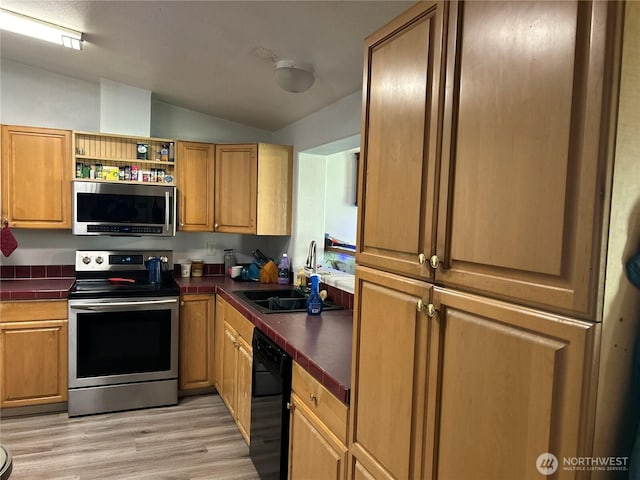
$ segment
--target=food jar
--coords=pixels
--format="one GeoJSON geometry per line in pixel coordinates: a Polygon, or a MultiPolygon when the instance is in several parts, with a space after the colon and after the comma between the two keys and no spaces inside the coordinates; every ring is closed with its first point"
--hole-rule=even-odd
{"type": "Polygon", "coordinates": [[[202,277],[203,275],[203,270],[204,262],[201,260],[192,260],[191,263],[191,273],[192,277],[202,277]]]}

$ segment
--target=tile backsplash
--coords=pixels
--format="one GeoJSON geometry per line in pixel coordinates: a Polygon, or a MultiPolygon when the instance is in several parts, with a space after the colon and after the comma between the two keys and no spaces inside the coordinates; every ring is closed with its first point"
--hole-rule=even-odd
{"type": "Polygon", "coordinates": [[[0,267],[0,279],[10,280],[11,279],[24,279],[47,278],[75,278],[75,265],[4,265],[0,267]]]}

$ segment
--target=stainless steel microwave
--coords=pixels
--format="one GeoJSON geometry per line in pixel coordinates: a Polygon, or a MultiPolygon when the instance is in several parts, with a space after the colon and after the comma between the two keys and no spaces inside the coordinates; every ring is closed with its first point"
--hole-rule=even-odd
{"type": "Polygon", "coordinates": [[[126,184],[102,182],[73,181],[73,235],[151,236],[174,236],[176,231],[176,186],[126,184]]]}

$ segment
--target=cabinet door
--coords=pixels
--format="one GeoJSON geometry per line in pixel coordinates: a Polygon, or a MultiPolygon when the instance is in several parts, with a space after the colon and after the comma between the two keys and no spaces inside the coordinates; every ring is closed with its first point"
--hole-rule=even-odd
{"type": "Polygon", "coordinates": [[[257,229],[257,235],[291,235],[293,167],[292,155],[293,147],[284,145],[258,144],[257,229]]]}
{"type": "Polygon", "coordinates": [[[364,468],[362,464],[356,461],[354,465],[354,470],[353,479],[356,480],[374,480],[374,477],[364,468]]]}
{"type": "Polygon", "coordinates": [[[214,217],[214,145],[206,143],[186,142],[177,142],[176,176],[178,196],[178,230],[183,231],[200,232],[213,231],[214,217]]]}
{"type": "Polygon", "coordinates": [[[600,235],[607,177],[605,173],[607,118],[608,63],[606,42],[612,37],[607,30],[616,2],[565,1],[561,2],[474,2],[452,3],[449,27],[443,157],[437,248],[443,263],[436,276],[437,282],[588,318],[594,317],[596,297],[595,290],[600,235]]]}
{"type": "Polygon", "coordinates": [[[310,412],[294,392],[291,397],[290,430],[289,480],[341,480],[345,478],[347,449],[328,429],[317,417],[310,412]]]}
{"type": "Polygon", "coordinates": [[[250,345],[241,337],[239,337],[237,353],[238,354],[237,367],[238,365],[237,376],[236,415],[238,427],[246,442],[250,443],[251,404],[252,380],[252,350],[250,345]]]}
{"type": "Polygon", "coordinates": [[[214,229],[218,232],[256,234],[257,184],[257,169],[258,161],[256,143],[246,145],[216,145],[215,180],[215,220],[214,229]]]}
{"type": "Polygon", "coordinates": [[[423,2],[412,8],[367,39],[365,45],[363,129],[359,174],[358,236],[356,258],[358,263],[422,278],[431,277],[432,273],[427,261],[431,255],[435,231],[434,202],[439,116],[441,46],[443,14],[441,4],[423,2]]]}
{"type": "Polygon", "coordinates": [[[71,211],[71,131],[11,126],[2,126],[2,151],[1,162],[2,182],[2,218],[8,220],[10,226],[21,228],[70,229],[72,220],[71,211]]]}
{"type": "Polygon", "coordinates": [[[591,374],[591,361],[598,325],[564,318],[498,301],[434,287],[434,303],[438,312],[433,320],[440,340],[432,342],[430,361],[440,365],[431,369],[431,375],[442,377],[437,399],[431,396],[428,403],[428,432],[435,432],[435,450],[428,439],[426,465],[434,469],[426,477],[447,480],[467,478],[484,479],[540,479],[536,461],[542,453],[551,453],[559,459],[560,467],[553,478],[574,478],[576,472],[562,470],[563,457],[591,456],[584,433],[590,403],[587,395],[591,374]],[[434,450],[436,456],[431,463],[429,457],[434,450]]]}
{"type": "Polygon", "coordinates": [[[67,320],[51,320],[49,321],[28,321],[4,323],[0,324],[1,398],[1,404],[3,408],[62,402],[67,400],[68,359],[67,320]]]}
{"type": "Polygon", "coordinates": [[[213,297],[209,295],[186,295],[181,298],[180,315],[180,340],[179,363],[179,388],[183,390],[209,387],[213,385],[214,349],[213,297]]]}
{"type": "Polygon", "coordinates": [[[216,296],[215,320],[214,351],[214,383],[219,393],[222,394],[223,363],[224,338],[225,340],[224,330],[225,314],[227,302],[219,295],[216,296]]]}
{"type": "Polygon", "coordinates": [[[225,321],[224,328],[223,353],[222,378],[222,390],[220,393],[222,398],[233,417],[236,417],[235,409],[236,405],[237,381],[237,362],[238,358],[237,351],[237,333],[225,321]]]}
{"type": "Polygon", "coordinates": [[[384,479],[415,479],[420,478],[425,402],[428,387],[426,383],[427,353],[427,341],[431,334],[430,325],[423,311],[423,305],[428,302],[431,287],[426,283],[358,266],[356,270],[356,285],[354,317],[354,342],[351,403],[351,454],[361,463],[375,466],[374,477],[384,479]]]}

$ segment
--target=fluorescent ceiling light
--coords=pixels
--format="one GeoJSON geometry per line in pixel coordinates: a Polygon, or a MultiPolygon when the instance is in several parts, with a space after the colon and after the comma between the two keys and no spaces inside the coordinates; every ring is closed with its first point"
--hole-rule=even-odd
{"type": "Polygon", "coordinates": [[[82,33],[74,30],[69,29],[33,18],[2,9],[0,9],[0,29],[61,45],[71,49],[82,50],[82,33]]]}

